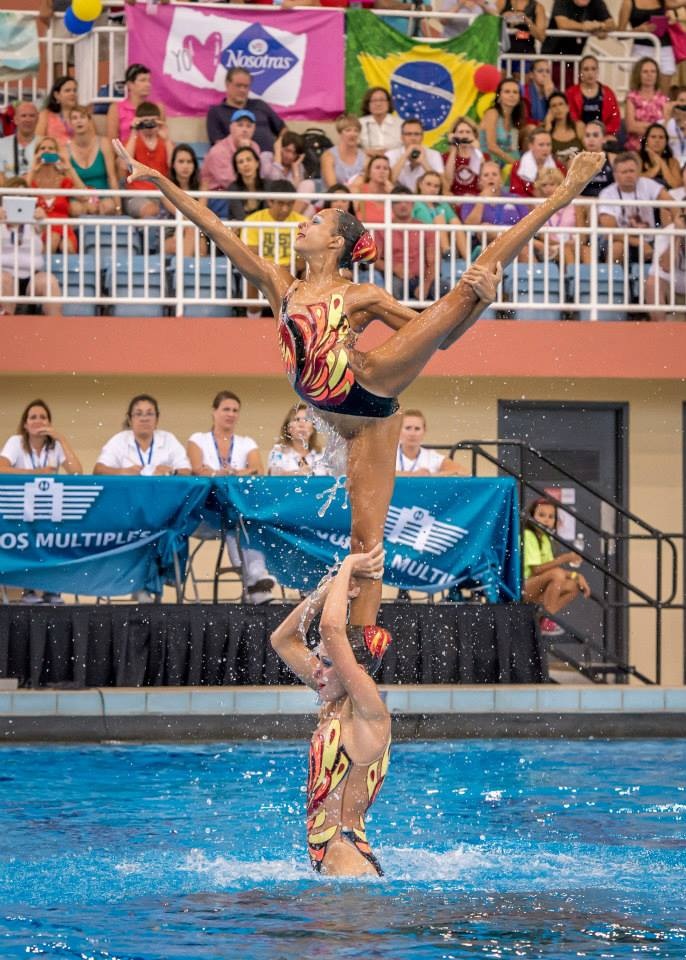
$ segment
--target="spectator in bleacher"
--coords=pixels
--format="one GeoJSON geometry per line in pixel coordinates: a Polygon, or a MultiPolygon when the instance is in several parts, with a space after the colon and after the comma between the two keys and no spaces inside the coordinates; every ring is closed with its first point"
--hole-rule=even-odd
{"type": "MultiPolygon", "coordinates": [[[[614,166],[614,176],[615,182],[601,191],[598,198],[603,202],[598,209],[598,222],[601,231],[613,228],[653,228],[657,225],[654,208],[649,206],[631,207],[630,200],[669,200],[673,199],[661,184],[640,175],[641,161],[635,152],[625,152],[617,156],[614,166]]],[[[630,262],[638,262],[641,249],[646,260],[651,258],[653,250],[651,238],[645,236],[633,235],[626,237],[616,234],[612,237],[611,258],[614,262],[624,263],[624,243],[627,239],[630,262]]],[[[606,246],[603,238],[600,249],[604,258],[606,246]]]]}
{"type": "Polygon", "coordinates": [[[493,106],[486,110],[482,118],[480,133],[482,150],[487,157],[497,162],[501,168],[515,163],[520,157],[520,132],[524,129],[526,121],[526,111],[517,82],[511,78],[504,78],[498,85],[493,106]]]}
{"type": "Polygon", "coordinates": [[[686,305],[686,240],[684,236],[674,237],[675,230],[686,231],[686,211],[681,209],[672,214],[672,221],[656,239],[653,258],[645,289],[645,305],[662,305],[670,303],[682,307],[680,311],[669,312],[651,311],[649,315],[652,321],[657,322],[677,319],[682,320],[686,319],[686,311],[682,308],[686,305]]]}
{"type": "Polygon", "coordinates": [[[582,140],[584,129],[583,123],[573,120],[570,115],[569,106],[565,95],[555,91],[550,97],[548,103],[548,111],[545,122],[544,127],[550,134],[551,138],[552,154],[555,160],[565,168],[569,165],[574,155],[582,149],[582,140]]]}
{"type": "MultiPolygon", "coordinates": [[[[433,295],[433,288],[436,275],[436,262],[433,237],[428,237],[425,230],[394,230],[392,234],[391,262],[393,295],[396,299],[411,298],[427,298],[433,295]]],[[[413,217],[414,198],[412,192],[404,185],[396,185],[391,192],[393,196],[403,196],[403,200],[392,203],[392,222],[399,224],[419,223],[413,217]]],[[[376,283],[383,286],[384,278],[385,260],[388,254],[385,241],[385,231],[379,230],[375,235],[378,252],[378,257],[374,266],[376,283]]]]}
{"type": "Polygon", "coordinates": [[[537,125],[544,123],[548,110],[548,98],[556,90],[552,80],[552,71],[550,61],[537,59],[532,62],[531,72],[528,79],[521,89],[523,100],[526,108],[528,121],[537,125]]]}
{"type": "Polygon", "coordinates": [[[271,153],[262,158],[260,148],[255,139],[256,127],[256,115],[246,108],[234,111],[231,118],[229,134],[215,142],[206,155],[202,170],[202,179],[207,185],[207,190],[228,190],[235,181],[236,173],[233,163],[233,156],[240,147],[250,146],[260,160],[261,174],[266,178],[269,174],[271,167],[271,153]]]}
{"type": "MultiPolygon", "coordinates": [[[[443,201],[431,201],[425,198],[432,196],[440,196],[442,191],[442,179],[439,174],[432,171],[423,175],[418,182],[417,189],[417,194],[420,199],[415,200],[412,212],[413,219],[419,222],[430,224],[459,225],[461,220],[450,203],[443,201]]],[[[446,260],[452,256],[450,231],[442,231],[438,232],[440,254],[442,259],[446,260]]],[[[455,232],[454,237],[454,252],[461,258],[465,258],[467,247],[466,236],[464,232],[455,232]]],[[[430,243],[434,243],[435,235],[429,234],[428,239],[430,243]]]]}
{"type": "Polygon", "coordinates": [[[354,215],[354,202],[347,197],[351,192],[350,188],[343,184],[337,183],[329,188],[327,192],[331,195],[337,195],[330,199],[325,200],[322,205],[322,209],[335,209],[354,215]]]}
{"type": "Polygon", "coordinates": [[[159,405],[155,398],[147,394],[141,394],[132,398],[127,409],[124,430],[114,435],[102,448],[93,472],[100,475],[130,475],[153,476],[190,475],[191,466],[183,446],[171,432],[158,429],[159,405]]]}
{"type": "Polygon", "coordinates": [[[442,176],[444,171],[443,160],[439,152],[424,145],[424,130],[422,122],[417,119],[407,119],[402,124],[401,134],[402,146],[393,150],[388,151],[386,155],[391,165],[391,175],[393,182],[406,188],[411,192],[415,193],[418,181],[426,172],[434,171],[442,176]]]}
{"type": "MultiPolygon", "coordinates": [[[[681,168],[686,167],[686,87],[679,87],[672,104],[672,113],[666,127],[673,156],[677,159],[681,168]]],[[[2,142],[0,140],[0,150],[2,142]]]]}
{"type": "MultiPolygon", "coordinates": [[[[307,177],[304,165],[305,147],[305,142],[302,135],[283,127],[275,141],[274,145],[269,179],[282,179],[290,181],[299,193],[314,193],[318,191],[314,180],[307,177]]],[[[312,201],[306,200],[296,201],[295,212],[304,213],[312,208],[312,201]]]]}
{"type": "MultiPolygon", "coordinates": [[[[541,53],[577,57],[582,54],[588,37],[593,36],[604,38],[608,33],[617,29],[615,22],[603,0],[554,0],[553,6],[547,30],[557,30],[574,32],[577,36],[567,37],[559,37],[547,36],[541,48],[541,53]]],[[[561,63],[555,63],[553,67],[553,80],[558,88],[571,86],[573,79],[573,62],[568,61],[561,63]]]]}
{"type": "Polygon", "coordinates": [[[359,119],[352,114],[340,114],[334,123],[338,134],[338,143],[323,153],[321,157],[321,175],[326,189],[336,183],[348,183],[364,171],[367,159],[365,151],[360,147],[360,137],[361,127],[359,119]]]}
{"type": "Polygon", "coordinates": [[[402,120],[395,112],[390,94],[385,88],[376,86],[368,89],[362,101],[361,108],[361,127],[360,142],[369,157],[384,155],[390,150],[400,147],[402,143],[401,131],[402,120]]]}
{"type": "MultiPolygon", "coordinates": [[[[570,204],[552,215],[547,222],[547,238],[542,234],[535,236],[533,240],[534,252],[538,260],[545,262],[550,260],[566,264],[574,264],[575,243],[574,234],[564,233],[564,228],[572,228],[576,226],[576,212],[574,206],[570,204]]],[[[534,196],[546,199],[552,195],[564,178],[562,172],[556,168],[543,170],[539,173],[534,186],[534,196]]]]}
{"type": "Polygon", "coordinates": [[[44,109],[40,111],[36,128],[36,135],[40,138],[47,136],[52,137],[61,146],[67,145],[73,136],[70,118],[71,110],[78,104],[77,93],[77,81],[71,77],[63,76],[55,80],[47,97],[44,109]]]}
{"type": "Polygon", "coordinates": [[[564,168],[552,155],[552,139],[550,133],[544,129],[536,129],[531,135],[529,148],[513,166],[510,179],[510,192],[522,196],[533,196],[535,180],[544,169],[558,169],[564,174],[564,168]]]}
{"type": "Polygon", "coordinates": [[[524,56],[536,56],[536,41],[543,42],[546,32],[546,15],[544,6],[537,0],[497,0],[497,11],[508,31],[509,43],[509,54],[520,54],[524,56]]]}
{"type": "Polygon", "coordinates": [[[463,203],[460,210],[463,223],[472,226],[484,226],[498,228],[490,231],[484,231],[479,243],[482,248],[495,239],[502,229],[517,223],[527,214],[528,210],[524,204],[515,202],[515,198],[509,203],[498,204],[490,202],[492,198],[511,195],[503,188],[500,167],[495,161],[484,161],[479,178],[480,190],[478,198],[470,198],[470,203],[463,203]]]}
{"type": "MultiPolygon", "coordinates": [[[[391,168],[387,157],[383,156],[372,156],[367,162],[364,174],[351,181],[350,188],[352,193],[390,194],[394,185],[391,175],[391,168]]],[[[364,222],[375,223],[383,222],[385,218],[385,206],[383,201],[377,200],[363,200],[354,202],[354,214],[364,222]]]]}
{"type": "MultiPolygon", "coordinates": [[[[198,191],[202,189],[198,159],[192,147],[187,144],[177,144],[172,151],[170,166],[170,180],[181,189],[188,192],[198,191]]],[[[183,257],[204,256],[208,253],[208,239],[194,226],[183,226],[183,257]]],[[[176,255],[177,249],[176,227],[170,227],[165,232],[165,252],[176,255]]],[[[166,198],[161,197],[161,215],[176,219],[176,209],[166,198]]],[[[206,206],[208,198],[198,198],[198,202],[206,206]]]]}
{"type": "MultiPolygon", "coordinates": [[[[42,399],[36,399],[27,405],[20,418],[17,434],[9,438],[0,452],[0,473],[31,474],[57,474],[62,468],[66,474],[82,474],[82,466],[67,437],[53,426],[50,408],[42,399]]],[[[21,599],[23,604],[35,604],[42,603],[57,604],[63,602],[59,593],[43,592],[42,596],[34,590],[24,590],[21,599]]]]}
{"type": "Polygon", "coordinates": [[[686,201],[686,164],[681,171],[681,182],[679,186],[668,191],[672,198],[678,201],[686,201]]]}
{"type": "Polygon", "coordinates": [[[323,444],[313,423],[310,409],[306,403],[297,403],[289,409],[282,423],[277,443],[271,449],[268,458],[267,472],[271,475],[323,475],[327,472],[322,456],[323,444]]]}
{"type": "MultiPolygon", "coordinates": [[[[5,209],[0,204],[0,315],[14,315],[18,303],[5,301],[5,296],[26,296],[29,301],[32,294],[38,296],[60,296],[60,286],[56,277],[45,272],[44,246],[40,226],[46,215],[42,208],[36,207],[34,225],[8,223],[5,209]]],[[[60,316],[62,311],[61,305],[46,303],[41,306],[45,315],[60,316]]],[[[27,186],[25,179],[16,177],[8,180],[5,186],[18,188],[27,186]]]]}
{"type": "MultiPolygon", "coordinates": [[[[143,101],[137,108],[131,127],[131,131],[126,148],[137,161],[157,171],[165,176],[169,176],[169,167],[174,145],[168,135],[168,131],[159,106],[151,101],[143,101]]],[[[124,203],[125,213],[129,216],[144,219],[158,217],[160,212],[160,201],[152,197],[128,197],[124,203]]],[[[146,190],[155,189],[153,184],[148,181],[136,181],[126,186],[130,190],[146,190]]]]}
{"type": "Polygon", "coordinates": [[[38,141],[36,130],[38,119],[38,110],[32,102],[21,102],[16,106],[14,118],[17,130],[13,134],[0,138],[0,186],[4,185],[8,178],[27,175],[33,161],[35,147],[38,141]]]}
{"type": "Polygon", "coordinates": [[[417,477],[435,475],[464,475],[464,471],[451,459],[436,451],[422,446],[427,427],[425,416],[421,410],[415,409],[403,410],[399,441],[396,457],[396,476],[417,477]]]}
{"type": "MultiPolygon", "coordinates": [[[[33,163],[29,175],[29,188],[64,190],[71,189],[86,189],[73,168],[65,148],[59,146],[53,137],[43,137],[36,146],[33,163]]],[[[46,252],[55,253],[75,253],[78,247],[77,235],[73,228],[64,225],[44,228],[42,234],[46,252]]],[[[44,210],[47,218],[63,218],[80,216],[82,205],[78,199],[64,196],[58,194],[54,196],[41,195],[37,202],[37,208],[44,210]]]]}
{"type": "Polygon", "coordinates": [[[655,61],[649,57],[644,57],[635,64],[632,70],[630,81],[630,89],[627,95],[625,105],[625,113],[627,137],[625,146],[627,150],[639,150],[641,140],[651,123],[664,123],[668,120],[670,112],[669,99],[660,89],[660,71],[655,61]]]}
{"type": "Polygon", "coordinates": [[[572,121],[584,124],[597,120],[603,122],[607,137],[616,137],[620,129],[622,117],[615,93],[609,86],[599,83],[599,62],[594,55],[585,55],[579,65],[579,83],[567,88],[565,92],[572,121]]]}
{"type": "Polygon", "coordinates": [[[116,170],[115,155],[110,141],[97,135],[89,108],[77,105],[71,111],[70,120],[73,131],[73,137],[68,148],[71,165],[87,189],[94,191],[87,201],[79,201],[82,214],[91,214],[110,215],[121,212],[121,202],[119,198],[111,197],[99,197],[98,192],[104,190],[118,190],[119,186],[116,170]]]}
{"type": "MultiPolygon", "coordinates": [[[[108,140],[119,139],[125,144],[129,139],[137,108],[143,103],[148,101],[151,90],[151,73],[148,67],[139,63],[128,65],[125,75],[126,96],[124,100],[113,101],[108,108],[106,119],[106,135],[108,140]]],[[[164,109],[160,105],[160,113],[162,120],[166,120],[164,109]]],[[[125,170],[122,166],[119,173],[124,174],[125,170]]]]}
{"type": "MultiPolygon", "coordinates": [[[[266,208],[248,215],[246,219],[252,226],[242,228],[241,238],[251,249],[265,259],[295,274],[303,267],[301,261],[294,257],[294,244],[295,233],[292,227],[278,227],[260,228],[258,224],[271,222],[289,224],[302,222],[302,216],[294,211],[296,188],[287,180],[275,180],[268,183],[268,204],[266,208]],[[272,196],[273,193],[293,193],[293,200],[278,199],[272,196]]],[[[249,319],[261,316],[261,308],[248,308],[247,315],[249,319]]],[[[246,291],[249,299],[258,297],[257,289],[249,283],[246,291]]]]}
{"type": "Polygon", "coordinates": [[[469,117],[463,116],[457,118],[449,138],[450,148],[444,156],[443,192],[457,196],[476,195],[479,191],[479,175],[484,158],[479,146],[479,129],[469,117]]]}
{"type": "MultiPolygon", "coordinates": [[[[586,124],[583,139],[584,150],[592,152],[602,152],[606,136],[605,127],[601,121],[591,121],[586,124]]],[[[597,197],[602,190],[614,182],[614,175],[612,165],[606,157],[603,167],[599,172],[587,185],[582,192],[581,197],[597,197]]],[[[585,263],[590,263],[594,255],[595,248],[592,243],[591,237],[587,235],[580,235],[581,260],[585,263]]],[[[579,203],[575,206],[576,214],[576,226],[581,227],[588,227],[590,220],[590,211],[588,205],[579,203]]]]}
{"type": "MultiPolygon", "coordinates": [[[[241,400],[233,391],[223,390],[216,395],[212,403],[212,430],[192,434],[187,443],[188,456],[194,476],[256,476],[264,473],[262,461],[256,442],[250,437],[237,434],[236,430],[241,410],[241,400]]],[[[260,551],[244,546],[239,554],[235,536],[227,535],[226,543],[231,561],[236,566],[243,566],[242,577],[246,602],[254,604],[268,603],[272,598],[272,590],[276,581],[268,573],[264,556],[260,551]]]]}
{"type": "MultiPolygon", "coordinates": [[[[419,21],[419,31],[421,35],[436,39],[449,39],[461,35],[473,23],[476,18],[483,13],[494,15],[498,13],[495,0],[432,0],[427,5],[436,13],[450,13],[463,15],[458,19],[450,19],[446,20],[435,17],[428,17],[419,21]]],[[[411,20],[405,22],[409,25],[404,32],[412,33],[411,20]]],[[[387,18],[382,18],[387,22],[387,18]]]]}
{"type": "Polygon", "coordinates": [[[210,107],[207,116],[207,132],[209,141],[212,146],[229,135],[234,115],[239,110],[246,110],[253,114],[255,125],[252,138],[258,146],[260,151],[272,151],[275,139],[284,126],[283,122],[270,106],[260,99],[250,96],[251,74],[243,67],[232,67],[227,71],[225,83],[225,98],[220,104],[210,107]]]}
{"type": "Polygon", "coordinates": [[[679,187],[681,183],[681,169],[678,162],[673,156],[668,140],[667,131],[661,123],[650,124],[642,138],[639,153],[642,163],[641,175],[654,180],[669,189],[679,187]]]}
{"type": "Polygon", "coordinates": [[[543,610],[538,624],[542,633],[549,636],[560,635],[565,631],[545,614],[557,614],[581,594],[588,600],[591,593],[585,577],[577,570],[564,569],[564,564],[578,562],[580,556],[571,550],[554,557],[552,537],[533,524],[532,520],[554,533],[557,526],[557,506],[546,499],[540,498],[527,505],[527,513],[531,519],[525,522],[523,542],[524,572],[523,601],[529,603],[538,604],[543,610]]]}
{"type": "Polygon", "coordinates": [[[666,28],[667,24],[667,10],[681,6],[681,2],[665,2],[665,0],[656,0],[651,6],[639,6],[636,0],[622,0],[618,17],[619,31],[631,31],[636,34],[631,52],[633,60],[643,57],[652,58],[655,54],[655,46],[650,40],[642,39],[642,35],[650,35],[659,39],[660,46],[659,61],[662,92],[668,94],[676,68],[676,63],[669,33],[666,28]]]}
{"type": "Polygon", "coordinates": [[[233,199],[228,202],[228,219],[241,221],[251,214],[265,209],[268,203],[268,198],[265,192],[267,184],[260,172],[260,158],[251,147],[247,146],[237,149],[232,158],[236,177],[231,189],[237,191],[262,194],[259,198],[248,197],[237,199],[233,199]]]}

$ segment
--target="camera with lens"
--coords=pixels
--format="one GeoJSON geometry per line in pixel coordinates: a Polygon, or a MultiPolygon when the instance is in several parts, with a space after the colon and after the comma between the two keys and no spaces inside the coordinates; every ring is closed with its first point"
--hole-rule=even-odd
{"type": "Polygon", "coordinates": [[[678,111],[685,112],[686,112],[686,104],[682,104],[674,103],[673,105],[673,109],[678,111]]]}
{"type": "Polygon", "coordinates": [[[410,152],[409,156],[411,160],[415,161],[419,159],[421,155],[421,150],[419,149],[414,149],[410,152]]]}
{"type": "Polygon", "coordinates": [[[137,126],[138,129],[142,129],[151,130],[156,129],[158,124],[156,119],[153,118],[149,119],[145,119],[140,121],[137,126]]]}
{"type": "Polygon", "coordinates": [[[473,141],[469,138],[461,137],[451,137],[449,142],[453,145],[470,145],[473,141]]]}

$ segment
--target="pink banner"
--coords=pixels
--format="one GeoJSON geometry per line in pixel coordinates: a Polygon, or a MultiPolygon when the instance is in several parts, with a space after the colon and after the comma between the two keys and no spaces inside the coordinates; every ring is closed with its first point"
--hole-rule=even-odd
{"type": "Polygon", "coordinates": [[[342,11],[319,10],[302,12],[274,10],[241,13],[203,8],[197,5],[137,5],[126,6],[129,62],[149,65],[152,73],[152,100],[164,105],[168,115],[201,115],[222,99],[226,69],[242,66],[253,76],[251,95],[266,100],[283,119],[329,119],[342,111],[344,106],[344,20],[342,11]]]}

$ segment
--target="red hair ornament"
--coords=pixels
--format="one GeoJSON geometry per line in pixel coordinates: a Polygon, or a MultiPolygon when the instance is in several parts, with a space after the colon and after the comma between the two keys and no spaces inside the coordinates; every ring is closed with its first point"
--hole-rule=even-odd
{"type": "Polygon", "coordinates": [[[355,243],[352,253],[352,263],[365,262],[372,263],[377,259],[378,255],[377,245],[371,232],[365,230],[355,243]]]}

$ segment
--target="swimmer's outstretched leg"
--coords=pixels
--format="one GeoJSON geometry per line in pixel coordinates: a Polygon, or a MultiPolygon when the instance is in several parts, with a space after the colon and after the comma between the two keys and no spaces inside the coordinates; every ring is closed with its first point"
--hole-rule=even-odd
{"type": "MultiPolygon", "coordinates": [[[[383,344],[365,353],[365,366],[357,378],[364,387],[382,396],[397,396],[415,380],[436,350],[447,347],[465,333],[477,319],[488,303],[479,299],[471,283],[463,277],[454,289],[407,323],[383,344]]],[[[478,258],[465,274],[494,275],[499,265],[507,266],[553,214],[566,206],[580,194],[584,187],[603,166],[605,154],[582,152],[574,157],[564,181],[546,201],[536,207],[524,218],[499,236],[478,258]]]]}

